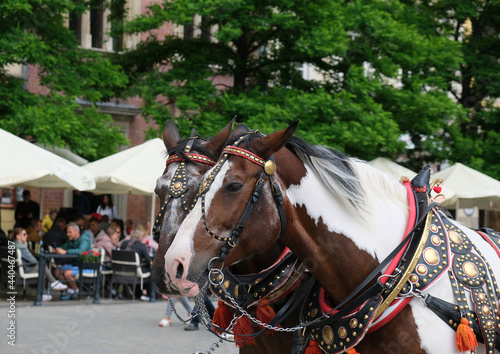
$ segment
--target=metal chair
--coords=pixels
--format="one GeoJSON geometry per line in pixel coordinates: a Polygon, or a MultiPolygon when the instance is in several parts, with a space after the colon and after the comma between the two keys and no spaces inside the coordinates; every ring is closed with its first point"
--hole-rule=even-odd
{"type": "MultiPolygon", "coordinates": [[[[112,267],[112,274],[110,284],[112,289],[114,282],[125,285],[132,285],[132,301],[135,301],[135,294],[134,290],[139,279],[141,290],[143,290],[145,280],[149,280],[151,273],[142,271],[139,255],[135,251],[129,250],[113,250],[111,259],[112,267]]],[[[111,300],[111,293],[110,298],[111,300]]]]}

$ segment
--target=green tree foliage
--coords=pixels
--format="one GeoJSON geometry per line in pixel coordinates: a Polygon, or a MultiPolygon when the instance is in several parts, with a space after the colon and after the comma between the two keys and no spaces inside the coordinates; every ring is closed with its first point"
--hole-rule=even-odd
{"type": "Polygon", "coordinates": [[[453,79],[461,61],[460,45],[451,40],[449,27],[432,21],[431,15],[414,4],[401,1],[364,0],[346,1],[324,0],[305,1],[291,0],[268,1],[252,0],[169,0],[151,5],[149,13],[124,26],[129,33],[147,32],[154,34],[134,50],[116,58],[130,76],[128,95],[138,95],[144,99],[144,116],[163,125],[165,118],[175,119],[185,135],[194,127],[202,135],[212,134],[237,114],[238,121],[267,133],[283,127],[292,120],[300,119],[298,134],[312,143],[325,144],[367,160],[383,155],[392,157],[405,153],[406,143],[399,138],[406,134],[414,147],[408,152],[411,159],[433,161],[444,154],[443,145],[455,123],[466,121],[465,110],[448,96],[449,82],[453,79]],[[154,31],[169,22],[184,26],[186,36],[156,36],[154,31]],[[304,63],[318,75],[308,77],[303,73],[304,63]],[[200,22],[192,22],[194,15],[202,16],[200,22]]]}
{"type": "Polygon", "coordinates": [[[85,50],[78,46],[75,35],[69,29],[66,23],[69,12],[81,13],[89,9],[90,4],[83,1],[57,0],[5,0],[0,2],[0,127],[20,136],[31,136],[34,140],[49,146],[68,147],[73,151],[91,160],[113,154],[119,146],[128,143],[117,127],[113,127],[111,116],[99,113],[95,103],[108,100],[115,95],[115,90],[126,85],[127,79],[118,66],[112,63],[99,52],[85,50]],[[26,89],[24,80],[10,76],[8,69],[11,64],[21,64],[32,69],[38,69],[43,94],[33,93],[26,89]],[[77,103],[77,98],[89,102],[84,108],[77,103]]]}
{"type": "Polygon", "coordinates": [[[486,173],[500,180],[500,165],[499,161],[500,151],[500,50],[500,1],[479,1],[475,0],[465,1],[438,0],[421,2],[421,8],[429,19],[427,26],[431,28],[436,28],[438,24],[445,27],[451,38],[460,46],[462,61],[455,77],[447,79],[448,89],[450,93],[466,112],[466,118],[450,127],[446,151],[448,160],[461,162],[486,173]]]}

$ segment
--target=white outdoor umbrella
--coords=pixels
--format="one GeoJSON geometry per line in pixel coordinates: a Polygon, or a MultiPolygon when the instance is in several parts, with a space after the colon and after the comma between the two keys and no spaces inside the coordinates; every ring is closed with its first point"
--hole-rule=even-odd
{"type": "Polygon", "coordinates": [[[162,140],[157,137],[144,143],[88,164],[82,167],[96,175],[96,188],[92,192],[99,194],[128,194],[151,195],[151,222],[153,222],[155,213],[154,207],[156,198],[154,192],[156,181],[162,174],[166,166],[167,151],[162,140]]]}
{"type": "Polygon", "coordinates": [[[154,191],[156,181],[162,174],[165,168],[167,154],[165,146],[161,139],[155,138],[144,143],[109,156],[83,166],[83,168],[92,173],[96,176],[96,187],[92,192],[98,194],[128,194],[151,195],[154,191]]]}
{"type": "Polygon", "coordinates": [[[384,172],[399,180],[401,176],[405,176],[411,179],[418,174],[409,169],[394,162],[389,159],[383,157],[379,157],[367,163],[375,168],[384,172]]]}
{"type": "Polygon", "coordinates": [[[0,186],[7,186],[18,185],[27,187],[42,188],[59,188],[63,189],[68,188],[81,190],[83,191],[95,188],[94,174],[57,155],[35,145],[4,130],[0,129],[0,176],[0,186]]]}
{"type": "Polygon", "coordinates": [[[432,174],[431,179],[441,178],[443,180],[441,193],[446,197],[444,206],[450,209],[463,208],[471,208],[476,206],[480,209],[492,209],[492,203],[500,203],[500,181],[499,181],[460,163],[455,163],[454,165],[436,173],[432,174]]]}

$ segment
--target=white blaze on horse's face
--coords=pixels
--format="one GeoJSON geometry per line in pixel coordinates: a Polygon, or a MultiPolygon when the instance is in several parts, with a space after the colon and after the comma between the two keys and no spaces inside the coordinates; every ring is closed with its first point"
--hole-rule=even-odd
{"type": "MultiPolygon", "coordinates": [[[[193,209],[184,220],[181,225],[171,246],[165,255],[165,265],[167,286],[179,290],[183,295],[194,296],[199,292],[199,285],[197,281],[202,275],[207,268],[208,261],[216,255],[214,254],[196,255],[194,248],[194,239],[196,231],[206,232],[202,224],[202,218],[201,201],[199,200],[193,209]],[[194,259],[195,255],[199,257],[194,259]]],[[[221,188],[224,177],[230,166],[230,162],[226,162],[221,169],[205,196],[205,214],[209,213],[211,201],[212,201],[216,192],[221,188]]]]}

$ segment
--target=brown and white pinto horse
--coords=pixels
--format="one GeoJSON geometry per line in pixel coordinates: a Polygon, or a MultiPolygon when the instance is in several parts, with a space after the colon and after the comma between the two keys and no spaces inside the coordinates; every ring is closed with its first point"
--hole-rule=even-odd
{"type": "MultiPolygon", "coordinates": [[[[208,270],[214,271],[220,260],[227,266],[251,260],[277,244],[288,246],[305,264],[327,293],[333,306],[343,302],[400,243],[408,229],[409,209],[407,189],[400,183],[360,161],[323,147],[313,146],[291,136],[297,124],[292,124],[289,128],[263,137],[255,135],[237,148],[226,148],[220,162],[208,172],[197,203],[180,227],[174,240],[165,256],[167,279],[166,288],[176,289],[183,295],[194,296],[207,282],[208,270]],[[278,187],[284,192],[283,206],[287,224],[286,233],[280,237],[281,225],[278,209],[273,199],[273,193],[278,187]],[[274,184],[264,183],[271,176],[275,179],[274,184]]],[[[444,231],[441,226],[426,227],[425,236],[435,231],[428,239],[438,244],[439,249],[421,250],[422,262],[407,280],[417,279],[424,274],[424,284],[435,275],[422,272],[435,266],[445,273],[452,261],[455,272],[449,278],[468,276],[472,285],[478,275],[487,285],[488,300],[480,293],[474,295],[475,301],[486,301],[481,308],[484,314],[498,316],[497,302],[500,295],[493,274],[500,274],[498,251],[477,233],[448,219],[445,226],[459,231],[444,231]],[[490,273],[481,270],[485,261],[477,261],[484,256],[489,262],[490,273]],[[466,255],[458,254],[473,243],[474,250],[466,255]],[[451,258],[449,248],[461,249],[451,258]],[[463,261],[471,255],[476,263],[463,261]]],[[[359,353],[457,353],[455,332],[418,299],[414,299],[390,321],[376,331],[365,333],[361,341],[351,337],[359,353]]],[[[454,305],[457,299],[446,276],[440,276],[425,292],[409,292],[424,298],[436,297],[454,305]]],[[[347,330],[332,331],[333,325],[316,335],[315,339],[322,344],[344,334],[347,330]]],[[[457,290],[458,301],[467,301],[478,288],[470,289],[461,285],[457,290]]],[[[329,352],[342,352],[350,347],[349,340],[342,340],[340,348],[329,352]]],[[[497,316],[483,327],[495,331],[498,321],[497,316]]],[[[258,289],[249,289],[253,293],[258,297],[258,289]]],[[[440,218],[437,213],[431,214],[436,220],[440,218]]],[[[480,343],[478,351],[484,350],[484,345],[480,343]]]]}
{"type": "MultiPolygon", "coordinates": [[[[180,225],[196,200],[196,194],[203,181],[204,175],[215,163],[210,161],[217,160],[224,146],[229,142],[233,142],[242,136],[249,133],[249,129],[242,124],[238,124],[235,130],[230,134],[234,124],[234,120],[211,139],[207,140],[198,137],[182,140],[177,129],[173,123],[168,121],[163,133],[163,139],[169,154],[166,168],[162,176],[158,178],[155,191],[160,198],[162,206],[153,230],[158,241],[159,247],[152,265],[152,279],[159,292],[168,296],[176,296],[180,294],[176,288],[166,287],[164,256],[174,239],[180,225]]],[[[262,335],[255,339],[255,345],[239,349],[241,354],[250,353],[275,353],[283,350],[290,353],[292,333],[288,332],[278,332],[271,336],[262,335]]],[[[279,245],[274,245],[253,260],[240,262],[231,270],[236,276],[257,273],[271,265],[283,253],[283,247],[279,245]]],[[[297,320],[298,314],[296,310],[291,317],[284,320],[283,325],[292,326],[297,320]]],[[[279,302],[274,308],[279,309],[279,302]]],[[[257,326],[255,332],[260,331],[257,326]]],[[[255,308],[252,313],[255,315],[255,308]]]]}

